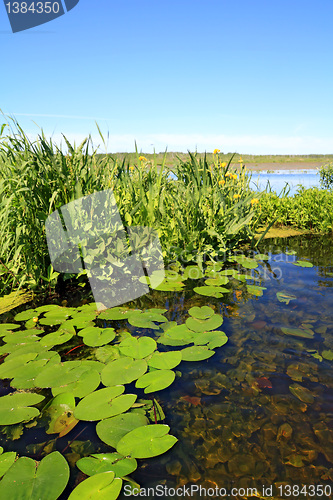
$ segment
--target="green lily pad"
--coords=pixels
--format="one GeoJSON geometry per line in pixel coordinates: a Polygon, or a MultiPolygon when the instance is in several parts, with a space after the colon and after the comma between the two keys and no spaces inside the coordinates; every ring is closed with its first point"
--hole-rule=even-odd
{"type": "Polygon", "coordinates": [[[223,296],[223,294],[231,292],[230,291],[230,290],[223,287],[217,286],[202,286],[198,287],[195,287],[194,290],[197,293],[201,295],[212,297],[219,298],[223,296]]]}
{"type": "Polygon", "coordinates": [[[205,345],[207,344],[208,349],[214,349],[218,347],[220,347],[227,343],[228,339],[228,338],[224,332],[217,331],[213,331],[211,332],[205,332],[201,333],[195,337],[194,342],[195,345],[205,345]]]}
{"type": "Polygon", "coordinates": [[[9,333],[7,332],[14,330],[18,328],[22,325],[10,323],[3,323],[1,324],[0,325],[0,336],[4,336],[5,335],[9,333]]]}
{"type": "Polygon", "coordinates": [[[68,500],[114,500],[118,498],[122,487],[122,478],[116,478],[113,471],[96,474],[81,482],[72,492],[68,498],[68,500]]]}
{"type": "Polygon", "coordinates": [[[189,265],[191,266],[186,266],[186,267],[182,276],[182,280],[191,279],[199,279],[203,277],[203,273],[199,266],[195,265],[189,265]]]}
{"type": "Polygon", "coordinates": [[[48,347],[52,347],[55,345],[59,345],[63,344],[67,342],[73,337],[73,333],[69,333],[61,330],[60,328],[58,331],[54,332],[48,334],[43,336],[40,340],[40,343],[44,346],[48,347]]]}
{"type": "Polygon", "coordinates": [[[195,306],[195,307],[190,308],[188,312],[193,318],[204,320],[202,319],[207,319],[214,315],[214,311],[211,307],[207,306],[199,307],[195,306]]]}
{"type": "Polygon", "coordinates": [[[191,330],[195,332],[201,332],[213,330],[217,328],[222,325],[223,321],[223,319],[220,315],[216,314],[215,314],[208,319],[203,320],[191,317],[186,320],[186,326],[191,330]]]}
{"type": "Polygon", "coordinates": [[[129,316],[128,321],[131,325],[140,328],[146,328],[157,329],[160,327],[153,322],[166,322],[167,320],[163,315],[155,312],[135,312],[129,316]]]}
{"type": "Polygon", "coordinates": [[[298,261],[291,263],[294,265],[301,267],[306,267],[310,268],[314,266],[313,265],[312,263],[308,261],[304,261],[298,260],[298,261]]]}
{"type": "Polygon", "coordinates": [[[207,359],[214,355],[216,353],[212,350],[210,350],[206,347],[200,346],[191,346],[193,347],[189,347],[182,349],[181,354],[182,352],[182,359],[185,361],[199,361],[207,359]]]}
{"type": "Polygon", "coordinates": [[[42,499],[55,500],[61,495],[67,484],[69,477],[69,467],[67,461],[60,453],[56,451],[44,457],[39,463],[32,459],[27,457],[21,457],[12,465],[3,478],[0,483],[0,497],[4,499],[16,499],[33,500],[42,499]]]}
{"type": "Polygon", "coordinates": [[[142,337],[138,339],[134,337],[129,337],[122,341],[119,345],[119,349],[122,354],[126,356],[132,357],[136,359],[144,358],[156,350],[157,346],[156,341],[149,337],[142,337]]]}
{"type": "Polygon", "coordinates": [[[95,327],[87,327],[80,331],[79,335],[83,337],[83,342],[88,346],[93,347],[97,347],[102,346],[111,342],[115,338],[116,334],[114,328],[104,328],[106,329],[95,327]]]}
{"type": "Polygon", "coordinates": [[[101,374],[102,379],[102,383],[106,386],[112,386],[122,384],[127,384],[132,382],[144,374],[147,370],[147,362],[142,359],[134,359],[126,356],[118,359],[107,364],[103,370],[101,374]]]}
{"type": "Polygon", "coordinates": [[[297,384],[289,385],[289,389],[291,393],[301,401],[305,403],[312,404],[314,401],[314,397],[310,391],[306,388],[302,386],[297,384]]]}
{"type": "Polygon", "coordinates": [[[290,250],[285,252],[287,256],[288,255],[295,255],[298,253],[294,250],[290,250]]]}
{"type": "Polygon", "coordinates": [[[35,387],[35,379],[38,375],[42,369],[48,365],[58,364],[61,358],[58,353],[51,351],[47,351],[49,352],[37,354],[37,356],[34,360],[30,361],[22,366],[19,366],[15,373],[12,373],[13,379],[11,382],[11,387],[18,389],[31,389],[35,387]]]}
{"type": "Polygon", "coordinates": [[[333,361],[333,351],[331,350],[324,350],[323,352],[322,350],[322,354],[321,352],[323,358],[327,360],[333,361]]]}
{"type": "Polygon", "coordinates": [[[286,303],[288,305],[291,300],[294,300],[298,298],[295,295],[287,293],[288,292],[277,292],[276,294],[277,298],[279,301],[280,302],[286,303]]]}
{"type": "Polygon", "coordinates": [[[109,362],[117,359],[120,357],[120,353],[118,348],[116,346],[112,345],[104,345],[106,346],[99,347],[96,349],[94,353],[97,360],[105,364],[109,362]]]}
{"type": "Polygon", "coordinates": [[[179,346],[186,345],[193,342],[193,332],[184,324],[182,325],[177,325],[170,328],[165,331],[165,334],[158,339],[158,342],[167,345],[175,346],[179,346]]]}
{"type": "Polygon", "coordinates": [[[5,474],[15,461],[17,453],[15,452],[9,452],[3,453],[3,448],[0,455],[0,478],[5,474]]]}
{"type": "Polygon", "coordinates": [[[4,396],[0,397],[0,425],[10,425],[31,420],[33,418],[39,415],[40,411],[32,406],[44,400],[44,396],[32,393],[24,392],[17,392],[4,396]]]}
{"type": "Polygon", "coordinates": [[[258,254],[254,255],[254,257],[256,260],[263,261],[269,260],[269,256],[265,254],[258,254]]]}
{"type": "Polygon", "coordinates": [[[313,338],[314,334],[314,332],[310,329],[291,328],[281,327],[282,332],[287,335],[290,335],[303,338],[313,338]]]}
{"type": "Polygon", "coordinates": [[[249,269],[253,269],[258,267],[258,262],[254,259],[243,256],[236,256],[232,259],[236,262],[243,266],[244,268],[249,269]]]}
{"type": "Polygon", "coordinates": [[[226,276],[217,276],[219,277],[210,278],[206,279],[205,282],[206,285],[211,286],[209,285],[215,286],[219,286],[227,284],[229,282],[229,278],[226,276]]]}
{"type": "Polygon", "coordinates": [[[256,296],[262,296],[263,294],[263,290],[264,290],[268,289],[266,287],[262,287],[257,285],[251,285],[247,284],[247,289],[248,293],[249,293],[256,296]]]}
{"type": "Polygon", "coordinates": [[[72,313],[72,309],[68,308],[63,308],[59,306],[59,309],[50,311],[46,313],[44,318],[39,319],[39,323],[45,325],[53,326],[62,323],[70,317],[72,313]]]}
{"type": "Polygon", "coordinates": [[[147,373],[140,377],[137,381],[135,385],[136,388],[144,388],[144,392],[149,393],[161,390],[171,385],[175,378],[175,373],[171,370],[161,369],[163,370],[158,370],[147,373]]]}
{"type": "Polygon", "coordinates": [[[156,369],[165,369],[169,370],[177,366],[182,361],[182,357],[180,351],[175,351],[173,352],[155,352],[152,356],[148,361],[148,366],[152,367],[156,369]]]}
{"type": "Polygon", "coordinates": [[[80,459],[76,462],[76,466],[86,475],[91,476],[99,473],[113,471],[116,477],[122,477],[127,475],[135,471],[137,467],[137,463],[136,459],[132,458],[126,458],[121,455],[117,453],[108,453],[104,454],[94,454],[89,457],[84,457],[80,459]]]}
{"type": "Polygon", "coordinates": [[[39,330],[35,329],[34,333],[28,333],[32,330],[22,331],[10,332],[6,334],[3,338],[4,343],[13,343],[18,344],[25,343],[32,343],[40,340],[38,336],[39,335],[43,333],[43,330],[39,330]]]}
{"type": "Polygon", "coordinates": [[[133,411],[125,413],[109,418],[105,419],[99,422],[96,427],[96,432],[99,438],[108,445],[116,448],[118,443],[120,439],[135,428],[144,426],[148,424],[148,420],[146,416],[142,414],[133,411]]]}
{"type": "Polygon", "coordinates": [[[75,401],[74,395],[69,393],[63,393],[53,398],[44,408],[42,413],[44,417],[49,418],[49,423],[45,433],[50,434],[58,433],[60,438],[72,430],[79,420],[74,417],[75,401]]]}
{"type": "Polygon", "coordinates": [[[25,353],[27,354],[22,354],[11,359],[6,358],[4,362],[0,366],[0,378],[6,379],[7,378],[9,379],[14,377],[15,375],[19,373],[21,368],[27,363],[37,357],[37,353],[25,353]]]}
{"type": "Polygon", "coordinates": [[[109,387],[95,391],[84,398],[79,402],[73,415],[80,420],[85,420],[92,421],[101,420],[127,411],[133,404],[138,396],[131,394],[121,395],[124,391],[124,386],[120,385],[118,386],[109,387]]]}
{"type": "Polygon", "coordinates": [[[82,366],[82,370],[77,370],[76,373],[81,373],[80,377],[77,380],[60,385],[61,386],[52,387],[52,393],[54,397],[60,394],[70,392],[76,397],[83,398],[97,389],[100,384],[101,379],[100,374],[97,370],[82,366]]]}
{"type": "Polygon", "coordinates": [[[117,445],[117,452],[125,456],[129,456],[133,458],[147,458],[157,456],[167,451],[177,442],[177,438],[168,434],[170,429],[168,425],[160,424],[153,425],[150,425],[139,427],[131,431],[122,438],[120,440],[117,445]]]}
{"type": "Polygon", "coordinates": [[[133,311],[125,307],[113,307],[115,308],[108,309],[102,312],[98,317],[99,319],[104,320],[120,320],[127,319],[128,317],[133,311]]]}

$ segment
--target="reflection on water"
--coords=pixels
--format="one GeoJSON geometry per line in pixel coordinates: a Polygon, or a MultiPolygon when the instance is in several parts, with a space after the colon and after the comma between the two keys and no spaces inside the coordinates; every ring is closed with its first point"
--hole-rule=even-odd
{"type": "Polygon", "coordinates": [[[290,188],[289,195],[291,196],[295,194],[300,184],[307,188],[320,186],[319,182],[320,178],[317,169],[308,169],[306,170],[282,170],[269,173],[266,171],[252,173],[250,185],[251,188],[260,191],[264,190],[269,182],[270,188],[279,195],[287,183],[290,188]]]}
{"type": "MultiPolygon", "coordinates": [[[[185,321],[189,307],[195,305],[210,305],[218,312],[223,311],[224,323],[220,328],[229,336],[228,344],[216,350],[214,357],[199,363],[182,363],[179,368],[182,374],[170,388],[157,394],[167,416],[166,422],[180,442],[167,454],[146,461],[135,475],[136,480],[147,488],[162,484],[171,488],[194,484],[209,488],[241,488],[256,487],[262,495],[262,485],[274,485],[274,498],[279,498],[278,486],[290,485],[331,484],[333,480],[333,309],[333,261],[331,250],[332,240],[328,238],[307,238],[303,237],[267,241],[265,250],[272,258],[259,269],[261,285],[267,287],[262,297],[250,296],[237,284],[232,300],[208,299],[186,292],[176,296],[168,293],[170,312],[179,322],[185,321]],[[308,258],[316,266],[312,268],[300,268],[291,264],[297,257],[284,254],[286,250],[295,250],[298,258],[308,258]],[[296,297],[287,302],[277,300],[277,292],[296,297]],[[310,331],[314,333],[310,339],[305,333],[310,331]],[[292,330],[285,334],[280,328],[292,330]]],[[[201,498],[197,492],[192,498],[201,498]]]]}

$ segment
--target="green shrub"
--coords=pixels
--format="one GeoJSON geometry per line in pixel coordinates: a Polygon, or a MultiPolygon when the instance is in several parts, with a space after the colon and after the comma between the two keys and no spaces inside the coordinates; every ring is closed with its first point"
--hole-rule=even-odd
{"type": "Polygon", "coordinates": [[[333,186],[333,163],[328,163],[330,164],[324,165],[319,169],[320,179],[320,184],[323,188],[332,190],[333,186]]]}

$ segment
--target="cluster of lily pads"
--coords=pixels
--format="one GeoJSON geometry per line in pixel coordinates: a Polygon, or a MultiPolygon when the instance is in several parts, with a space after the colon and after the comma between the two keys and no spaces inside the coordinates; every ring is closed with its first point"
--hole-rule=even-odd
{"type": "MultiPolygon", "coordinates": [[[[153,457],[166,452],[177,442],[177,438],[169,434],[169,425],[156,423],[164,419],[163,410],[155,399],[145,400],[132,393],[125,393],[125,385],[134,383],[137,390],[150,394],[169,387],[180,373],[173,370],[183,361],[198,361],[210,358],[218,347],[223,346],[229,339],[220,329],[224,319],[209,306],[189,308],[189,316],[183,325],[169,320],[163,315],[168,309],[153,308],[144,310],[116,307],[99,313],[95,303],[76,308],[47,305],[21,312],[14,317],[15,323],[0,324],[0,335],[3,341],[0,352],[4,359],[0,367],[0,379],[9,379],[12,392],[0,398],[0,426],[18,426],[18,436],[25,429],[44,422],[46,433],[64,436],[81,421],[97,422],[96,431],[98,438],[116,451],[84,457],[76,461],[76,466],[89,477],[80,483],[69,496],[71,500],[83,495],[102,493],[110,500],[119,496],[124,481],[136,485],[128,476],[137,468],[137,459],[153,457]],[[68,361],[66,355],[79,348],[83,359],[68,361]],[[125,321],[134,328],[135,336],[125,328],[116,329],[120,321],[125,321]]],[[[67,485],[69,476],[69,467],[64,457],[59,452],[52,452],[38,463],[27,457],[17,458],[16,452],[4,452],[0,457],[0,493],[7,498],[23,496],[28,498],[30,490],[42,498],[57,499],[67,485]],[[18,482],[17,477],[25,478],[18,482]]],[[[177,270],[168,270],[158,291],[181,291],[185,280],[204,280],[203,285],[194,287],[194,292],[205,297],[219,298],[233,291],[233,287],[225,288],[233,279],[244,283],[249,294],[261,297],[265,288],[245,281],[259,279],[252,274],[245,274],[235,268],[223,270],[223,263],[208,263],[204,270],[198,266],[188,266],[182,274],[177,270]]],[[[258,267],[258,263],[270,259],[267,255],[258,254],[253,257],[235,256],[227,259],[235,265],[252,270],[258,267]]],[[[284,334],[308,336],[309,332],[302,330],[282,328],[284,334]]],[[[288,303],[297,297],[280,291],[277,295],[279,301],[288,303]]]]}

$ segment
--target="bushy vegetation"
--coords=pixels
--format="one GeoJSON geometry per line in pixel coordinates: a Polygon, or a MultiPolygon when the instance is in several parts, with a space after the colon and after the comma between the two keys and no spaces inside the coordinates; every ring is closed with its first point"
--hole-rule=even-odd
{"type": "Polygon", "coordinates": [[[322,166],[319,170],[320,180],[320,184],[323,188],[332,190],[333,188],[333,163],[329,163],[327,164],[322,166]]]}
{"type": "Polygon", "coordinates": [[[316,188],[308,188],[300,187],[294,196],[284,196],[280,197],[275,193],[264,193],[260,200],[260,206],[257,207],[258,216],[268,224],[274,221],[274,225],[293,226],[302,229],[307,229],[318,232],[327,233],[333,232],[333,192],[316,188]]]}
{"type": "Polygon", "coordinates": [[[255,210],[258,199],[249,188],[249,178],[242,163],[232,164],[232,157],[228,163],[220,161],[217,149],[210,164],[206,158],[197,158],[196,154],[190,154],[186,161],[179,159],[179,164],[171,170],[165,166],[165,158],[159,168],[156,161],[149,161],[137,153],[136,162],[131,164],[124,159],[120,162],[117,157],[97,155],[97,151],[91,150],[89,138],[77,147],[73,146],[64,138],[67,148],[66,154],[42,133],[34,142],[30,140],[15,120],[9,134],[7,125],[1,127],[0,150],[0,259],[1,291],[8,292],[22,285],[38,290],[43,286],[54,286],[59,275],[54,272],[50,263],[45,233],[45,222],[48,216],[63,205],[83,196],[106,189],[112,189],[124,224],[150,226],[158,231],[166,262],[176,259],[199,262],[206,255],[213,257],[218,253],[225,252],[252,238],[259,223],[259,215],[255,210]]]}

